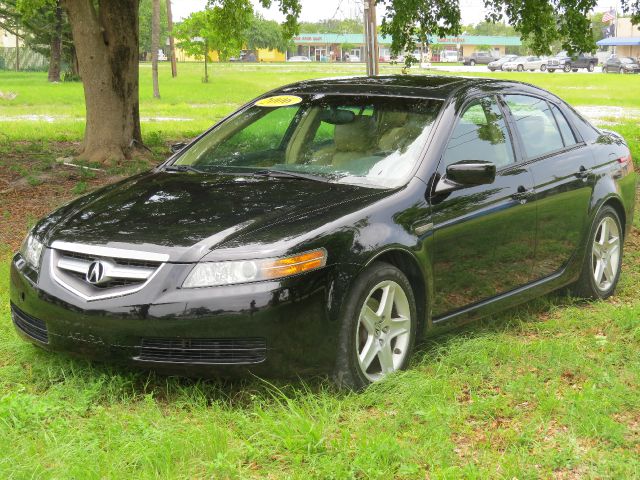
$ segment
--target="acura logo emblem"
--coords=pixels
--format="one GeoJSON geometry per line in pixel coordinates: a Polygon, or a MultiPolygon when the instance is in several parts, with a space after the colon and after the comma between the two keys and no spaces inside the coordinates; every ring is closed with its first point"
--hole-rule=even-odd
{"type": "Polygon", "coordinates": [[[104,280],[105,274],[105,266],[102,262],[98,261],[94,261],[94,262],[90,264],[89,268],[86,275],[86,281],[92,284],[98,284],[104,280]]]}

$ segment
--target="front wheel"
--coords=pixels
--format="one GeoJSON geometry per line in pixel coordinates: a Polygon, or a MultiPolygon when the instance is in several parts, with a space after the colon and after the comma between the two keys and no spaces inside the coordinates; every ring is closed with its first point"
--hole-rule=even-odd
{"type": "Polygon", "coordinates": [[[588,240],[587,249],[580,278],[574,285],[572,289],[575,294],[581,297],[596,299],[605,299],[613,294],[619,279],[622,261],[623,245],[623,232],[620,220],[616,211],[611,206],[604,206],[595,218],[588,240]]]}
{"type": "Polygon", "coordinates": [[[571,65],[569,64],[565,64],[563,70],[565,73],[569,73],[571,70],[571,65]]]}
{"type": "Polygon", "coordinates": [[[474,66],[476,65],[476,62],[473,60],[472,59],[469,63],[469,65],[473,67],[474,66]]]}
{"type": "Polygon", "coordinates": [[[518,65],[517,67],[517,71],[519,72],[523,72],[524,70],[524,66],[522,65],[518,65]]]}
{"type": "Polygon", "coordinates": [[[376,262],[361,273],[346,298],[341,319],[341,328],[336,363],[333,374],[333,380],[340,387],[358,390],[383,379],[393,372],[406,368],[413,350],[417,326],[417,318],[415,298],[410,284],[403,272],[388,263],[376,262]]]}
{"type": "Polygon", "coordinates": [[[544,64],[543,64],[540,66],[540,70],[543,72],[547,70],[547,66],[544,64]]]}

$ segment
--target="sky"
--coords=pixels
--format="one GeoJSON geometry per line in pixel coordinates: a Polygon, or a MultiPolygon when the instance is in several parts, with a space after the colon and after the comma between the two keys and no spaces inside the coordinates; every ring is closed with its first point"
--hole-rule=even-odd
{"type": "MultiPolygon", "coordinates": [[[[302,6],[300,21],[316,21],[329,18],[348,18],[362,15],[362,0],[301,0],[302,6]]],[[[484,18],[483,0],[460,0],[463,24],[473,24],[481,22],[484,18]]],[[[208,0],[172,0],[173,13],[176,21],[186,17],[193,12],[204,9],[208,0]]],[[[276,5],[267,10],[259,6],[258,0],[251,0],[257,12],[261,13],[265,18],[279,21],[283,21],[283,17],[279,12],[276,5]]],[[[619,0],[599,0],[595,11],[599,12],[606,11],[619,5],[619,0]]],[[[378,6],[378,23],[382,16],[382,9],[378,6]]]]}

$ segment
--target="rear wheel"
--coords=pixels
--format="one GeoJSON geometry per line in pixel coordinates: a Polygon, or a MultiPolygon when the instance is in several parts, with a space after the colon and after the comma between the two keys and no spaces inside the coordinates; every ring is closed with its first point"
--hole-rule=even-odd
{"type": "Polygon", "coordinates": [[[377,262],[370,266],[357,278],[351,291],[346,300],[343,313],[336,365],[333,374],[333,380],[338,386],[358,390],[383,379],[393,372],[406,368],[414,347],[417,322],[415,298],[410,283],[404,274],[394,266],[381,262],[377,262]]]}
{"type": "Polygon", "coordinates": [[[572,289],[575,294],[584,298],[603,299],[611,296],[614,292],[619,279],[622,261],[623,245],[623,232],[620,220],[616,211],[611,206],[605,206],[598,214],[592,227],[588,241],[588,250],[584,261],[580,278],[574,285],[572,289]]]}
{"type": "Polygon", "coordinates": [[[518,65],[517,67],[517,71],[519,72],[523,72],[524,70],[524,66],[522,65],[518,65]]]}
{"type": "Polygon", "coordinates": [[[547,70],[547,66],[544,64],[543,64],[540,66],[540,70],[543,72],[547,70]]]}

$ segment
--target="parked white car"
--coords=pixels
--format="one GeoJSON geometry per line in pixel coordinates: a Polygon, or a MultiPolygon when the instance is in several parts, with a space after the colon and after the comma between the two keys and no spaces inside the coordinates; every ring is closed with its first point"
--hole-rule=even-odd
{"type": "Polygon", "coordinates": [[[287,61],[290,62],[311,62],[311,60],[309,57],[305,56],[291,56],[293,57],[289,57],[287,61]]]}
{"type": "Polygon", "coordinates": [[[506,71],[519,71],[521,72],[526,70],[533,71],[537,70],[546,71],[547,67],[547,59],[535,56],[520,56],[514,60],[503,64],[502,69],[506,71]]]}

